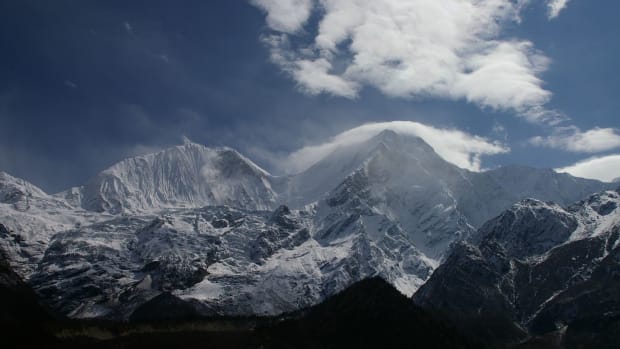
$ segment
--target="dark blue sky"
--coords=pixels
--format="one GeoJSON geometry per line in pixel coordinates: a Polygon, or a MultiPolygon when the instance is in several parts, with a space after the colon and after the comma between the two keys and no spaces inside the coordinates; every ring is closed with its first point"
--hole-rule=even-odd
{"type": "MultiPolygon", "coordinates": [[[[485,167],[514,163],[545,167],[565,166],[592,155],[526,145],[530,137],[549,133],[549,127],[529,123],[507,111],[497,112],[463,102],[429,98],[396,98],[387,96],[372,87],[365,87],[355,99],[326,95],[310,95],[300,92],[295,81],[269,60],[269,51],[259,38],[266,32],[265,14],[245,1],[204,0],[167,1],[73,0],[0,0],[0,169],[28,180],[51,192],[80,184],[104,168],[123,158],[180,143],[183,135],[205,145],[228,145],[236,148],[269,170],[268,154],[285,154],[310,143],[319,142],[340,132],[370,121],[411,120],[439,127],[453,127],[485,137],[497,137],[492,130],[499,123],[506,128],[511,153],[485,158],[485,167]]],[[[620,82],[617,65],[620,60],[620,25],[617,21],[618,3],[611,1],[573,0],[557,19],[550,22],[538,4],[524,10],[522,23],[506,28],[506,35],[531,40],[553,63],[541,76],[553,96],[549,106],[565,113],[572,119],[571,123],[584,131],[596,127],[619,128],[620,82]]],[[[613,148],[595,155],[613,154],[613,148]]]]}

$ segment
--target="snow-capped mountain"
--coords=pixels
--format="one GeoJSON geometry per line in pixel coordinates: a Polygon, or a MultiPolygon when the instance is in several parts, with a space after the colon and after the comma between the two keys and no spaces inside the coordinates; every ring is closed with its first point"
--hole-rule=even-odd
{"type": "MultiPolygon", "coordinates": [[[[329,234],[330,239],[346,234],[347,230],[333,225],[339,221],[348,224],[356,223],[369,229],[381,238],[386,234],[377,225],[381,219],[393,223],[418,250],[431,259],[438,260],[451,242],[469,234],[473,228],[459,210],[454,188],[467,181],[466,177],[471,174],[447,162],[437,155],[421,138],[400,136],[392,131],[385,131],[356,148],[364,150],[364,156],[359,156],[359,151],[354,158],[357,162],[349,173],[326,198],[320,201],[317,206],[317,220],[315,224],[321,236],[329,234]]],[[[342,152],[336,152],[326,159],[327,164],[342,164],[342,152]]],[[[322,161],[316,166],[324,166],[322,161]]]]}
{"type": "Polygon", "coordinates": [[[210,148],[188,141],[184,145],[175,147],[153,154],[126,159],[101,172],[82,187],[71,189],[58,195],[76,206],[96,212],[122,213],[151,212],[167,208],[190,207],[199,207],[211,205],[228,205],[241,208],[266,210],[276,208],[276,193],[271,189],[270,175],[252,162],[231,148],[210,148]]]}
{"type": "MultiPolygon", "coordinates": [[[[432,148],[419,137],[399,135],[393,131],[386,130],[365,142],[338,149],[300,175],[291,178],[292,185],[285,194],[283,201],[288,202],[292,192],[293,200],[306,197],[306,203],[322,198],[318,204],[319,220],[326,215],[338,212],[346,200],[365,203],[375,213],[382,214],[400,226],[418,249],[432,259],[439,260],[452,242],[467,236],[489,219],[519,200],[530,197],[554,201],[562,205],[566,205],[610,186],[597,181],[576,178],[566,174],[558,174],[552,170],[512,166],[479,173],[468,171],[457,167],[441,158],[432,148]],[[307,188],[308,195],[298,188],[307,188]]],[[[345,212],[348,217],[353,212],[345,212]]]]}
{"type": "Polygon", "coordinates": [[[191,142],[153,154],[127,159],[107,169],[82,186],[51,196],[30,184],[6,175],[0,178],[0,237],[13,265],[55,311],[75,317],[127,318],[140,305],[163,292],[170,292],[193,305],[203,314],[275,314],[314,304],[369,276],[381,276],[405,294],[412,295],[441,263],[451,244],[474,235],[483,223],[526,196],[568,204],[584,197],[586,193],[607,189],[609,184],[571,177],[548,170],[524,168],[476,173],[461,169],[439,157],[421,138],[384,131],[365,141],[339,148],[304,172],[290,177],[274,177],[232,149],[205,147],[191,142]]]}
{"type": "MultiPolygon", "coordinates": [[[[495,321],[503,343],[521,341],[531,334],[540,335],[558,330],[563,333],[585,319],[602,323],[620,315],[620,302],[618,277],[620,268],[620,189],[601,192],[567,208],[533,199],[524,200],[485,224],[471,242],[460,242],[430,279],[415,295],[414,300],[422,306],[448,314],[460,322],[471,323],[482,319],[495,321]]],[[[480,323],[480,327],[486,327],[488,323],[480,323]]]]}

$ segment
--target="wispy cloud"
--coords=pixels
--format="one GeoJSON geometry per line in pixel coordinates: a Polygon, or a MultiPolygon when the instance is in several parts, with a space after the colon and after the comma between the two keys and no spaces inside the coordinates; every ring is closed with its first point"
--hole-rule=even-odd
{"type": "Polygon", "coordinates": [[[314,5],[312,0],[251,0],[251,3],[265,11],[267,15],[266,21],[269,27],[275,30],[286,33],[294,33],[300,30],[309,18],[314,5]]]}
{"type": "Polygon", "coordinates": [[[568,173],[578,177],[596,179],[609,182],[616,180],[620,178],[620,154],[612,155],[590,158],[566,167],[556,169],[556,171],[568,173]]]}
{"type": "Polygon", "coordinates": [[[594,128],[584,132],[574,126],[556,127],[550,136],[543,137],[539,136],[531,138],[529,142],[533,145],[581,153],[594,153],[611,150],[620,147],[620,136],[614,128],[594,128]]]}
{"type": "Polygon", "coordinates": [[[128,34],[133,34],[133,27],[129,22],[125,21],[124,23],[123,21],[123,26],[125,30],[128,34]]]}
{"type": "Polygon", "coordinates": [[[560,13],[568,4],[569,0],[549,0],[548,3],[548,15],[549,19],[553,19],[557,17],[560,13]]]}
{"type": "Polygon", "coordinates": [[[433,147],[436,152],[446,160],[462,168],[477,171],[481,170],[481,157],[485,155],[491,155],[509,152],[510,148],[497,141],[493,141],[455,129],[447,129],[437,128],[415,122],[405,121],[391,121],[393,122],[370,123],[349,130],[337,135],[326,142],[315,145],[307,146],[294,152],[279,162],[280,167],[287,172],[292,173],[301,171],[309,167],[339,147],[363,142],[385,130],[391,130],[403,135],[411,135],[420,137],[433,147]]]}
{"type": "Polygon", "coordinates": [[[271,51],[271,58],[296,81],[301,90],[310,94],[325,93],[354,99],[361,89],[367,86],[375,88],[391,97],[418,98],[430,97],[469,101],[485,108],[514,111],[529,121],[553,124],[564,118],[559,114],[548,110],[545,106],[552,94],[544,88],[539,74],[547,69],[550,60],[535,48],[530,41],[502,37],[502,30],[506,24],[518,22],[521,9],[529,1],[485,0],[351,0],[347,1],[339,0],[252,0],[253,4],[267,12],[266,22],[271,31],[264,39],[271,51]],[[318,21],[308,20],[315,13],[318,21]]]}
{"type": "Polygon", "coordinates": [[[69,87],[74,89],[78,87],[76,83],[70,80],[65,80],[64,83],[65,86],[69,87]]]}

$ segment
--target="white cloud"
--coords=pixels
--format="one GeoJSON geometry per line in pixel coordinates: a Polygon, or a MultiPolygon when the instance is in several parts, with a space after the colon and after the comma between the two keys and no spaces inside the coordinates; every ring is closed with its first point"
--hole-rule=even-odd
{"type": "Polygon", "coordinates": [[[532,121],[537,121],[541,117],[536,113],[531,112],[533,107],[544,105],[550,97],[550,93],[541,88],[542,82],[535,74],[544,70],[548,64],[548,59],[534,51],[530,42],[492,42],[487,49],[471,56],[464,62],[471,72],[463,75],[455,81],[454,88],[457,97],[463,95],[468,101],[498,109],[508,108],[518,111],[532,121]]]}
{"type": "Polygon", "coordinates": [[[414,135],[422,138],[444,159],[462,168],[477,171],[481,170],[481,156],[505,153],[509,151],[507,147],[498,142],[491,141],[485,138],[473,135],[454,129],[441,129],[415,122],[402,121],[387,122],[366,124],[341,133],[322,144],[305,147],[289,155],[279,166],[287,172],[292,173],[304,170],[326,156],[340,146],[360,143],[371,138],[384,130],[391,130],[403,135],[414,135]]]}
{"type": "Polygon", "coordinates": [[[597,179],[603,181],[610,182],[620,177],[620,154],[612,155],[587,159],[579,162],[573,165],[561,168],[555,170],[559,172],[565,172],[578,177],[597,179]]]}
{"type": "Polygon", "coordinates": [[[321,58],[316,60],[300,60],[295,63],[296,67],[291,72],[298,83],[303,90],[311,94],[317,94],[324,92],[350,98],[355,97],[357,88],[358,87],[356,83],[342,78],[342,77],[329,73],[333,65],[326,59],[321,58]]]}
{"type": "Polygon", "coordinates": [[[606,151],[620,147],[620,135],[612,128],[594,128],[585,132],[574,126],[562,127],[555,128],[552,135],[545,137],[538,136],[530,139],[529,144],[564,150],[572,152],[591,153],[606,151]]]}
{"type": "Polygon", "coordinates": [[[548,15],[549,19],[552,19],[557,17],[560,13],[567,5],[569,1],[570,0],[549,0],[548,3],[548,15]]]}
{"type": "Polygon", "coordinates": [[[313,0],[251,0],[251,3],[264,10],[267,14],[266,23],[272,29],[280,32],[289,33],[293,33],[299,31],[308,19],[310,16],[313,5],[313,0]]]}
{"type": "Polygon", "coordinates": [[[329,93],[353,99],[364,86],[375,87],[388,96],[405,97],[436,97],[456,100],[463,99],[486,108],[515,111],[530,121],[553,123],[560,117],[556,113],[547,111],[544,106],[551,96],[538,75],[549,66],[549,59],[535,49],[530,41],[514,39],[501,39],[504,24],[518,22],[520,10],[529,0],[336,0],[303,1],[290,15],[285,12],[291,5],[291,1],[253,0],[253,3],[267,12],[267,25],[276,32],[266,36],[265,41],[271,49],[272,60],[290,74],[304,92],[311,94],[329,93]],[[302,30],[309,25],[308,17],[313,10],[319,15],[318,27],[302,30]]]}

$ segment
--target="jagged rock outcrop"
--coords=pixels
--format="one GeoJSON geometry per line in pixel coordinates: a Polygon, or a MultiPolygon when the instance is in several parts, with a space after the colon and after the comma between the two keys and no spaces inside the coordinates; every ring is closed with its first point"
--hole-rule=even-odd
{"type": "Polygon", "coordinates": [[[425,285],[413,296],[416,303],[428,309],[446,314],[468,327],[466,330],[482,332],[491,323],[499,327],[497,338],[488,337],[497,344],[523,341],[529,338],[556,332],[561,334],[572,333],[563,337],[565,347],[577,345],[590,338],[602,339],[609,329],[584,331],[582,323],[591,324],[597,319],[602,323],[617,322],[620,309],[620,295],[617,291],[620,267],[620,195],[618,189],[599,193],[565,209],[553,204],[530,199],[520,202],[483,226],[472,241],[459,243],[425,285]]]}

